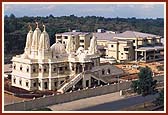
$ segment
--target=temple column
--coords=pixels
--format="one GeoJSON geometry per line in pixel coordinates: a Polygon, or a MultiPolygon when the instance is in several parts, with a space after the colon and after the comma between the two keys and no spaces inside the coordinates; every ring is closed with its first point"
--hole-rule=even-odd
{"type": "Polygon", "coordinates": [[[82,72],[86,71],[85,70],[85,64],[83,64],[82,67],[82,72]]]}
{"type": "Polygon", "coordinates": [[[75,64],[73,64],[74,70],[76,74],[77,72],[77,65],[75,64]]]}
{"type": "Polygon", "coordinates": [[[52,90],[52,82],[51,78],[49,78],[48,83],[48,89],[51,90],[52,90]]]}
{"type": "Polygon", "coordinates": [[[98,85],[100,85],[100,80],[98,80],[98,85]]]}

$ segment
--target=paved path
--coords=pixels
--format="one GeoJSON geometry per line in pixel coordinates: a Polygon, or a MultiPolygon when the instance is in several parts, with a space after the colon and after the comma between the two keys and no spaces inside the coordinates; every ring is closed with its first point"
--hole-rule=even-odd
{"type": "Polygon", "coordinates": [[[110,102],[103,104],[97,105],[95,106],[82,109],[77,109],[80,111],[119,111],[125,108],[135,105],[142,104],[142,103],[152,101],[154,99],[155,99],[156,94],[155,96],[153,95],[148,95],[150,96],[146,96],[144,100],[144,97],[140,96],[135,96],[123,99],[110,102]]]}
{"type": "Polygon", "coordinates": [[[112,93],[104,95],[94,97],[83,99],[78,100],[70,102],[59,104],[50,106],[48,107],[54,111],[119,111],[124,108],[139,104],[141,104],[145,101],[151,101],[155,98],[156,94],[155,96],[151,95],[146,97],[144,101],[144,98],[141,96],[132,96],[123,98],[125,97],[123,96],[119,96],[119,92],[115,92],[117,93],[112,93]]]}
{"type": "Polygon", "coordinates": [[[89,107],[94,106],[105,103],[117,100],[122,99],[125,97],[123,96],[119,96],[119,92],[115,92],[117,93],[112,93],[104,95],[92,97],[91,98],[87,98],[74,101],[60,104],[50,106],[48,107],[54,111],[67,111],[76,110],[89,107]]]}

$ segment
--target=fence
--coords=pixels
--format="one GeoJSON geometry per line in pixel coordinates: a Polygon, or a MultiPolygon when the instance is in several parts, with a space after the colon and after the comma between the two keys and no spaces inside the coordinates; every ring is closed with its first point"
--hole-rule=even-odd
{"type": "Polygon", "coordinates": [[[32,99],[34,100],[25,101],[8,105],[5,105],[4,108],[5,111],[18,111],[31,110],[36,108],[36,109],[44,107],[51,105],[53,105],[61,103],[69,102],[71,101],[80,99],[90,97],[106,94],[115,92],[119,90],[124,90],[130,88],[131,82],[123,82],[118,85],[119,84],[113,84],[91,88],[81,90],[67,93],[55,95],[46,96],[40,98],[32,99]]]}

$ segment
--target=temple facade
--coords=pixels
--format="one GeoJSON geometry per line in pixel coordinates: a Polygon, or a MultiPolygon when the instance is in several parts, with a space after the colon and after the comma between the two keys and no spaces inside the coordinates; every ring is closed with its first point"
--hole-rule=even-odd
{"type": "Polygon", "coordinates": [[[51,47],[50,44],[50,39],[48,34],[44,25],[43,26],[44,28],[42,32],[39,28],[37,22],[37,27],[33,32],[31,27],[27,35],[26,41],[26,45],[23,54],[17,55],[12,58],[13,65],[12,72],[12,86],[22,88],[30,91],[37,90],[43,90],[41,91],[50,90],[56,90],[63,93],[70,90],[78,89],[100,85],[109,83],[102,78],[109,77],[113,76],[123,74],[123,71],[117,68],[112,65],[100,65],[100,57],[97,48],[97,41],[95,36],[89,38],[89,42],[82,47],[81,47],[79,41],[77,44],[78,38],[70,37],[66,38],[66,45],[57,40],[51,47]]]}

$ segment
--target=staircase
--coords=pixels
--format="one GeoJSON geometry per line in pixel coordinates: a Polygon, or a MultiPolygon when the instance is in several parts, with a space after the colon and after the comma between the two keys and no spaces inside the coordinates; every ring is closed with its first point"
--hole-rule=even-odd
{"type": "Polygon", "coordinates": [[[64,84],[61,88],[57,90],[58,92],[63,93],[67,91],[68,89],[72,87],[80,81],[83,77],[84,73],[83,72],[77,75],[68,82],[64,84]]]}

